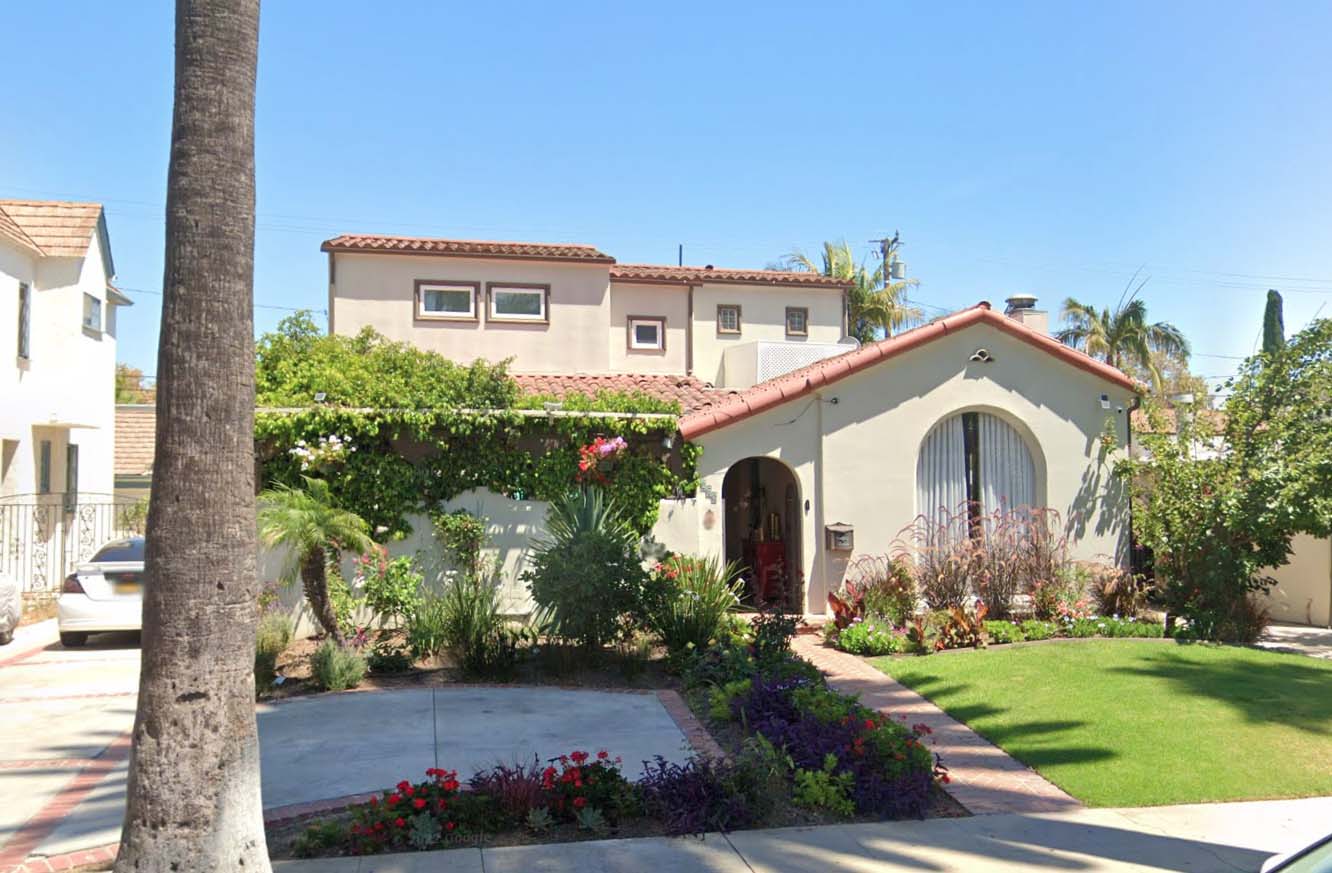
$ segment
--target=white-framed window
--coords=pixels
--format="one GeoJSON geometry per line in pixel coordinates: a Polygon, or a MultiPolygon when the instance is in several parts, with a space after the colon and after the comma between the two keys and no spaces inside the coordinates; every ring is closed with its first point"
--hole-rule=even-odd
{"type": "Polygon", "coordinates": [[[786,307],[785,316],[786,334],[793,336],[808,336],[808,317],[809,311],[807,307],[786,307]]]}
{"type": "Polygon", "coordinates": [[[83,297],[83,317],[82,326],[88,330],[101,333],[102,328],[102,300],[86,292],[83,297]]]}
{"type": "Polygon", "coordinates": [[[438,280],[416,280],[416,295],[417,317],[421,319],[470,320],[477,320],[477,299],[479,292],[479,283],[438,280]]]}
{"type": "Polygon", "coordinates": [[[717,333],[732,334],[737,334],[741,332],[741,306],[732,304],[718,304],[717,309],[717,333]]]}
{"type": "Polygon", "coordinates": [[[489,283],[487,287],[488,306],[487,321],[512,322],[547,323],[550,286],[542,284],[516,283],[489,283]]]}
{"type": "Polygon", "coordinates": [[[666,318],[657,316],[628,316],[628,349],[632,351],[665,351],[665,334],[666,318]]]}

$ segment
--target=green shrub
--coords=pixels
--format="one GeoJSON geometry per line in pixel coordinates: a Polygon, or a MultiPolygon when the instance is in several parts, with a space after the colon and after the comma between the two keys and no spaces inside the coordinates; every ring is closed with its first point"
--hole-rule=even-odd
{"type": "Polygon", "coordinates": [[[833,724],[858,714],[861,708],[854,697],[835,691],[823,684],[797,688],[792,692],[791,699],[796,710],[825,724],[833,724]]]}
{"type": "Polygon", "coordinates": [[[734,680],[713,688],[709,693],[709,716],[717,721],[728,721],[732,718],[733,712],[732,702],[738,698],[749,694],[752,686],[752,680],[748,678],[734,680]]]}
{"type": "Polygon", "coordinates": [[[366,659],[370,671],[377,674],[400,673],[412,668],[412,659],[409,653],[389,640],[382,639],[377,641],[366,659]]]}
{"type": "Polygon", "coordinates": [[[1094,606],[1086,589],[1091,580],[1090,572],[1083,566],[1070,563],[1052,576],[1038,579],[1031,584],[1030,592],[1034,614],[1037,619],[1048,620],[1061,618],[1076,619],[1090,616],[1094,606]]]}
{"type": "Polygon", "coordinates": [[[752,638],[752,649],[755,661],[761,670],[785,661],[790,658],[790,643],[797,631],[799,620],[797,616],[788,614],[779,609],[763,609],[751,624],[752,638]]]}
{"type": "Polygon", "coordinates": [[[1070,637],[1081,638],[1097,636],[1119,638],[1161,638],[1165,632],[1163,626],[1157,623],[1132,619],[1119,619],[1111,617],[1093,617],[1073,621],[1069,624],[1067,632],[1070,637]]]}
{"type": "Polygon", "coordinates": [[[988,620],[984,622],[985,630],[991,642],[997,644],[1004,644],[1025,641],[1021,625],[1014,621],[988,620]]]}
{"type": "Polygon", "coordinates": [[[312,672],[317,685],[325,691],[341,691],[358,686],[367,674],[367,664],[365,658],[358,652],[352,648],[340,646],[332,640],[326,640],[317,649],[311,659],[312,672]]]}
{"type": "Polygon", "coordinates": [[[312,858],[323,857],[337,853],[343,848],[346,835],[345,825],[341,821],[331,820],[311,824],[299,835],[293,844],[292,851],[296,858],[312,858]]]}
{"type": "Polygon", "coordinates": [[[650,627],[672,654],[690,648],[701,649],[724,632],[728,615],[739,603],[744,583],[739,577],[737,563],[723,565],[716,557],[670,556],[654,569],[651,585],[666,590],[669,594],[654,605],[648,618],[650,627]]]}
{"type": "Polygon", "coordinates": [[[423,575],[418,570],[412,558],[404,556],[389,560],[383,546],[377,546],[369,552],[356,558],[356,581],[360,588],[363,600],[381,627],[393,622],[401,623],[419,604],[423,596],[423,575]]]}
{"type": "Polygon", "coordinates": [[[838,648],[848,653],[862,656],[877,656],[907,652],[911,646],[905,632],[896,631],[887,620],[871,616],[863,620],[857,621],[837,633],[835,643],[838,648]]]}
{"type": "Polygon", "coordinates": [[[255,677],[256,689],[261,691],[271,687],[276,677],[276,660],[289,644],[292,636],[292,625],[286,616],[276,612],[267,612],[260,617],[256,632],[255,677]]]}
{"type": "Polygon", "coordinates": [[[1053,622],[1036,619],[1029,619],[1022,622],[1019,627],[1024,640],[1033,641],[1050,639],[1058,635],[1059,631],[1058,626],[1053,622]]]}
{"type": "Polygon", "coordinates": [[[855,813],[855,805],[850,796],[855,776],[849,771],[837,772],[838,762],[836,755],[827,753],[822,770],[797,769],[794,777],[795,785],[793,797],[796,804],[807,808],[826,811],[841,817],[849,817],[855,813]]]}
{"type": "Polygon", "coordinates": [[[406,619],[406,643],[414,660],[439,656],[446,648],[448,609],[442,597],[427,595],[413,612],[406,619]]]}
{"type": "Polygon", "coordinates": [[[336,566],[330,566],[327,571],[327,586],[328,600],[337,622],[338,628],[343,636],[349,638],[355,635],[357,630],[356,617],[359,602],[336,566]]]}
{"type": "Polygon", "coordinates": [[[435,536],[442,546],[447,556],[457,570],[470,577],[482,576],[482,551],[488,540],[485,518],[473,515],[465,510],[456,510],[449,513],[438,512],[431,515],[431,520],[435,536]]]}
{"type": "Polygon", "coordinates": [[[613,501],[607,499],[598,487],[584,487],[553,503],[547,517],[548,539],[538,544],[532,560],[532,569],[523,576],[537,605],[550,611],[553,632],[561,637],[578,642],[595,651],[629,631],[624,619],[628,616],[642,617],[646,576],[636,552],[638,537],[613,501]]]}

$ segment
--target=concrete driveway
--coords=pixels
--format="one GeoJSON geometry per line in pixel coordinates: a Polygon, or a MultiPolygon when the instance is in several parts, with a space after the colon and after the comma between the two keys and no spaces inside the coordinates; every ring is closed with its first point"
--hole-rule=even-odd
{"type": "MultiPolygon", "coordinates": [[[[623,757],[626,773],[637,776],[641,761],[659,755],[678,762],[689,758],[688,741],[656,694],[561,689],[470,686],[361,692],[303,697],[257,707],[261,746],[263,803],[267,812],[377,791],[404,778],[422,779],[428,767],[456,768],[463,777],[498,761],[530,760],[535,753],[545,758],[578,749],[604,749],[623,757]]],[[[123,814],[130,734],[135,712],[139,657],[137,635],[95,635],[85,648],[68,650],[58,645],[53,622],[38,641],[31,630],[14,645],[28,649],[0,651],[0,871],[29,858],[61,855],[117,843],[123,814]]]]}

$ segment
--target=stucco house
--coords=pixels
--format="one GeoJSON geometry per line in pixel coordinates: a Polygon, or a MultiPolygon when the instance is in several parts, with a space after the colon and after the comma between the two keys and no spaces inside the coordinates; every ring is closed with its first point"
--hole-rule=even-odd
{"type": "Polygon", "coordinates": [[[111,284],[115,273],[104,211],[100,204],[0,199],[0,350],[0,510],[0,524],[6,524],[6,543],[0,553],[0,570],[19,578],[27,588],[57,586],[75,524],[75,507],[92,500],[110,501],[113,489],[114,397],[117,309],[132,302],[111,284]]]}
{"type": "MultiPolygon", "coordinates": [[[[973,501],[983,508],[1049,506],[1063,518],[1075,557],[1124,562],[1128,548],[1128,494],[1109,474],[1127,444],[1136,384],[1122,372],[1055,341],[1033,298],[1013,298],[1003,315],[984,303],[862,348],[846,338],[845,283],[815,274],[618,263],[595,247],[347,235],[323,243],[328,259],[330,330],[351,336],[367,326],[459,361],[512,359],[511,369],[529,390],[636,388],[681,401],[680,436],[701,446],[701,486],[695,496],[663,501],[654,538],[667,548],[740,560],[755,577],[773,572],[790,605],[818,615],[856,554],[885,553],[914,518],[973,501]]],[[[491,495],[469,495],[456,503],[531,530],[540,509],[491,495]]],[[[522,556],[504,562],[513,578],[522,556]]]]}

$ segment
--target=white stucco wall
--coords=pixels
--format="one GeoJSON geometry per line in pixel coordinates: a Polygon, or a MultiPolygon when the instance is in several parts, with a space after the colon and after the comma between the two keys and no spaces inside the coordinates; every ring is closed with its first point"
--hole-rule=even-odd
{"type": "Polygon", "coordinates": [[[699,285],[694,292],[693,332],[694,376],[717,385],[726,384],[722,357],[726,349],[732,346],[761,340],[822,343],[836,343],[842,338],[843,294],[838,288],[785,287],[714,283],[699,285]],[[718,304],[741,306],[741,332],[737,334],[722,334],[715,329],[718,304]],[[787,307],[805,307],[809,310],[808,337],[787,336],[785,330],[785,312],[787,307]]]}
{"type": "Polygon", "coordinates": [[[513,357],[512,373],[608,373],[610,306],[608,265],[521,260],[492,260],[414,255],[370,255],[337,253],[330,301],[333,330],[339,335],[354,335],[367,325],[389,338],[410,343],[463,363],[480,358],[495,362],[513,357]],[[486,282],[550,284],[549,324],[497,323],[486,319],[486,286],[486,282]],[[480,282],[477,321],[425,320],[415,318],[415,280],[480,282]]]}
{"type": "Polygon", "coordinates": [[[1311,625],[1332,626],[1332,540],[1300,534],[1292,540],[1292,553],[1288,564],[1265,572],[1278,582],[1262,598],[1274,620],[1311,625]]]}
{"type": "Polygon", "coordinates": [[[37,490],[40,440],[51,439],[51,491],[57,495],[65,490],[66,444],[79,445],[79,494],[88,499],[110,499],[113,489],[115,335],[114,308],[107,302],[105,274],[99,237],[94,231],[84,258],[38,258],[0,239],[0,438],[18,444],[1,489],[7,494],[34,494],[37,490]],[[18,283],[31,284],[30,359],[22,363],[17,357],[18,283]],[[111,329],[96,333],[82,329],[84,293],[102,301],[103,323],[111,329]]]}
{"type": "MultiPolygon", "coordinates": [[[[697,498],[723,520],[722,482],[730,465],[749,456],[777,457],[794,472],[809,509],[804,511],[803,566],[808,612],[823,613],[827,590],[840,584],[847,562],[858,554],[886,553],[922,509],[916,505],[916,465],[921,442],[935,423],[954,413],[976,410],[996,414],[1017,428],[1026,438],[1036,464],[1038,496],[1063,516],[1074,557],[1122,562],[1127,552],[1127,492],[1110,475],[1118,451],[1103,458],[1099,436],[1110,419],[1121,447],[1126,440],[1130,393],[991,327],[976,324],[846,378],[822,390],[699,437],[703,452],[699,468],[706,489],[697,498]],[[824,552],[824,526],[839,522],[854,525],[856,549],[850,554],[824,552]],[[995,356],[992,364],[970,363],[967,358],[980,346],[995,356]],[[1098,399],[1104,393],[1110,396],[1111,410],[1103,410],[1098,399]]],[[[723,525],[704,526],[699,512],[699,552],[723,554],[723,525]]]]}
{"type": "Polygon", "coordinates": [[[653,374],[685,374],[686,366],[689,291],[685,285],[654,285],[614,282],[611,286],[609,326],[609,370],[615,372],[653,374]],[[633,350],[628,348],[627,324],[630,316],[662,317],[666,319],[665,349],[661,351],[633,350]]]}

